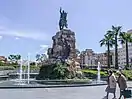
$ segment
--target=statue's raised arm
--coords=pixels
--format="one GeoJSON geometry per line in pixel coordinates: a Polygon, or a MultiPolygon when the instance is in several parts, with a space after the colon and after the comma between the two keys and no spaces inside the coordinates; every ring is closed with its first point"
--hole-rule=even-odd
{"type": "Polygon", "coordinates": [[[60,6],[60,13],[62,13],[62,8],[60,6]]]}

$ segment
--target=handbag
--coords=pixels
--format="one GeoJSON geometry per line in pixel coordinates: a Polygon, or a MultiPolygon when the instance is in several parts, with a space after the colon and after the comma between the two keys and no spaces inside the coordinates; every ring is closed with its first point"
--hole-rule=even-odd
{"type": "Polygon", "coordinates": [[[124,90],[123,94],[125,98],[131,98],[132,96],[132,91],[129,89],[125,89],[127,90],[124,90]]]}
{"type": "Polygon", "coordinates": [[[105,90],[105,92],[108,92],[109,90],[109,86],[107,86],[105,90]]]}

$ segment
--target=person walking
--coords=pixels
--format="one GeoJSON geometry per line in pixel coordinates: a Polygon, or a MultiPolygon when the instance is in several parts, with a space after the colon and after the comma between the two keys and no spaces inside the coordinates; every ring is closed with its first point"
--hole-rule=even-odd
{"type": "Polygon", "coordinates": [[[117,71],[118,78],[117,81],[118,85],[120,89],[120,95],[119,99],[121,99],[122,95],[124,98],[125,99],[126,99],[123,93],[124,93],[124,92],[127,87],[126,77],[119,71],[117,71]]]}
{"type": "Polygon", "coordinates": [[[106,89],[107,94],[106,97],[108,99],[109,93],[113,93],[114,96],[113,99],[116,99],[116,93],[115,95],[116,89],[116,78],[112,70],[109,70],[108,72],[109,74],[108,79],[107,83],[108,81],[108,85],[106,89]]]}

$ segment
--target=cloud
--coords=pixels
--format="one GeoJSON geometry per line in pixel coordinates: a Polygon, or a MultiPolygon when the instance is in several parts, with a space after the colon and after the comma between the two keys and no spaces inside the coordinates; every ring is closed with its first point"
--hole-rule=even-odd
{"type": "Polygon", "coordinates": [[[18,40],[21,39],[17,37],[14,39],[18,40]]]}
{"type": "Polygon", "coordinates": [[[0,35],[13,36],[13,37],[24,38],[32,39],[36,40],[47,41],[51,40],[51,35],[45,31],[39,31],[39,29],[32,28],[28,30],[22,29],[20,28],[22,27],[19,27],[20,24],[13,23],[15,22],[9,18],[2,15],[0,15],[0,35]],[[17,27],[19,28],[14,28],[17,27]]]}
{"type": "Polygon", "coordinates": [[[35,53],[38,53],[42,51],[45,51],[43,52],[47,51],[47,50],[49,46],[50,45],[40,45],[40,49],[35,53]]]}
{"type": "Polygon", "coordinates": [[[50,46],[48,45],[40,45],[41,48],[48,48],[50,46]]]}
{"type": "Polygon", "coordinates": [[[19,29],[19,31],[15,30],[17,31],[11,30],[9,30],[3,27],[0,27],[0,34],[2,35],[13,36],[18,38],[22,37],[23,38],[27,38],[36,40],[40,40],[45,41],[50,40],[50,35],[47,33],[41,33],[37,31],[31,32],[33,31],[30,31],[26,32],[28,31],[24,32],[20,31],[19,29]]]}
{"type": "Polygon", "coordinates": [[[4,36],[0,36],[0,41],[3,37],[4,36]]]}

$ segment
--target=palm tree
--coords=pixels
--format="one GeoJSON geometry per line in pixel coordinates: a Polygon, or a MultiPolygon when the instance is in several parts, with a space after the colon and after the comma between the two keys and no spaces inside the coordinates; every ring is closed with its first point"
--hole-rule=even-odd
{"type": "Polygon", "coordinates": [[[19,62],[17,61],[21,59],[21,55],[14,55],[14,56],[16,60],[16,62],[19,62]]]}
{"type": "Polygon", "coordinates": [[[126,52],[126,67],[129,67],[129,60],[128,47],[128,43],[131,42],[132,42],[132,35],[128,33],[124,32],[121,32],[119,35],[119,42],[120,40],[121,44],[125,44],[126,52]]]}
{"type": "Polygon", "coordinates": [[[37,60],[40,64],[41,62],[41,66],[43,63],[44,62],[47,60],[47,56],[44,54],[37,54],[36,57],[36,62],[37,60]]]}
{"type": "Polygon", "coordinates": [[[13,63],[13,62],[17,63],[19,62],[17,61],[21,59],[21,55],[9,55],[8,59],[13,63]]]}
{"type": "Polygon", "coordinates": [[[14,55],[9,55],[8,58],[13,64],[15,57],[14,59],[14,55]]]}
{"type": "Polygon", "coordinates": [[[119,26],[115,27],[116,26],[112,26],[112,30],[110,35],[113,35],[115,42],[115,69],[118,69],[118,36],[121,32],[121,28],[123,27],[119,26]]]}
{"type": "Polygon", "coordinates": [[[109,69],[110,67],[110,47],[113,47],[114,42],[115,44],[113,37],[113,35],[108,35],[111,34],[111,31],[107,31],[107,34],[103,36],[105,37],[99,42],[101,47],[104,46],[106,46],[108,51],[107,52],[107,60],[108,58],[107,63],[109,69]]]}

